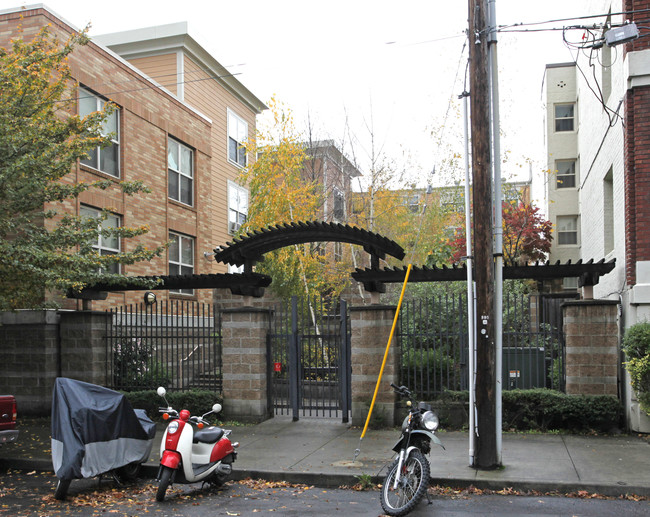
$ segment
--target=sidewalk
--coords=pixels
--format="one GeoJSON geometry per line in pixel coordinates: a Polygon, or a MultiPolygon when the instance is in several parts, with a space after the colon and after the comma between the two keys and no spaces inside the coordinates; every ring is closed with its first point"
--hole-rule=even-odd
{"type": "MultiPolygon", "coordinates": [[[[650,497],[650,444],[637,436],[600,437],[567,435],[504,434],[502,456],[504,469],[483,472],[469,467],[468,434],[463,432],[440,432],[439,436],[446,450],[434,445],[430,457],[432,483],[460,487],[472,485],[479,488],[501,489],[510,487],[521,490],[557,491],[565,493],[583,490],[610,496],[630,494],[650,497]]],[[[238,458],[232,471],[235,479],[251,477],[328,487],[356,484],[358,475],[370,475],[378,482],[385,473],[385,467],[392,459],[392,447],[399,436],[396,430],[369,431],[359,444],[361,430],[329,419],[304,418],[295,423],[288,417],[277,417],[257,425],[233,427],[231,439],[240,442],[238,458]],[[354,462],[354,453],[360,444],[360,453],[354,462]]],[[[49,425],[44,424],[20,427],[19,443],[0,447],[0,467],[52,471],[49,425]]],[[[142,472],[143,476],[156,477],[162,424],[156,436],[151,457],[142,472]]]]}

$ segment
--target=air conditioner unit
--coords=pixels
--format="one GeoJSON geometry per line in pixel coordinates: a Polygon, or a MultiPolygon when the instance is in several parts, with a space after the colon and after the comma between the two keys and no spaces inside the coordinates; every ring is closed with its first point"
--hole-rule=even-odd
{"type": "Polygon", "coordinates": [[[228,229],[229,233],[233,234],[237,232],[239,229],[241,225],[236,222],[234,222],[230,221],[228,224],[228,229]]]}

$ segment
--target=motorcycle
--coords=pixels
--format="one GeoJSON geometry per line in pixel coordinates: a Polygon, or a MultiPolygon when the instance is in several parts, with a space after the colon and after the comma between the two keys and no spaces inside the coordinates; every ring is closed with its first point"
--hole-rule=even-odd
{"type": "Polygon", "coordinates": [[[160,467],[157,475],[158,487],[155,499],[160,502],[164,500],[168,485],[175,483],[194,483],[202,481],[216,487],[221,486],[232,472],[232,463],[236,460],[239,443],[230,441],[229,436],[231,431],[210,425],[205,418],[209,415],[219,413],[223,407],[219,404],[214,404],[211,411],[201,416],[191,416],[190,411],[184,409],[179,412],[171,407],[167,401],[165,388],[159,387],[157,392],[165,401],[167,407],[160,409],[164,420],[170,420],[162,438],[160,449],[160,467]]]}
{"type": "Polygon", "coordinates": [[[430,454],[432,442],[444,448],[441,442],[434,433],[439,426],[439,420],[437,414],[432,411],[430,404],[415,401],[411,392],[406,386],[398,386],[390,384],[394,391],[402,397],[407,398],[409,413],[403,421],[400,438],[392,449],[398,455],[389,467],[381,491],[381,504],[385,513],[392,516],[400,516],[405,515],[414,509],[425,493],[431,504],[427,490],[430,478],[430,465],[425,455],[430,454]]]}
{"type": "Polygon", "coordinates": [[[72,480],[85,478],[110,476],[120,485],[137,477],[141,464],[148,460],[155,436],[155,424],[142,409],[134,409],[124,395],[104,387],[72,379],[59,377],[55,381],[52,400],[51,449],[53,468],[58,479],[54,497],[59,500],[64,500],[72,480]]]}

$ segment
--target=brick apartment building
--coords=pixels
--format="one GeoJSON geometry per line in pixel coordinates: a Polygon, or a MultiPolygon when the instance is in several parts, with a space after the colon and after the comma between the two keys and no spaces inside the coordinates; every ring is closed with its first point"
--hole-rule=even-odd
{"type": "MultiPolygon", "coordinates": [[[[576,62],[547,65],[545,82],[546,92],[548,170],[553,171],[547,182],[548,216],[556,229],[556,236],[551,252],[551,261],[616,259],[616,268],[593,287],[594,298],[618,300],[621,305],[619,334],[633,324],[650,319],[650,202],[648,150],[650,146],[650,44],[646,21],[650,0],[591,0],[588,14],[604,14],[598,21],[618,26],[626,20],[636,22],[641,35],[632,41],[610,46],[586,37],[576,62]]],[[[628,420],[633,429],[650,431],[650,420],[640,413],[625,377],[625,370],[619,372],[621,394],[628,411],[628,420]]],[[[594,37],[603,38],[610,27],[606,25],[594,37]]],[[[564,287],[575,289],[577,282],[567,282],[564,287]]]]}
{"type": "MultiPolygon", "coordinates": [[[[58,211],[76,214],[93,214],[107,207],[114,214],[106,223],[127,226],[150,225],[149,233],[137,239],[120,242],[97,242],[96,247],[103,253],[110,253],[139,243],[152,248],[171,240],[172,244],[164,254],[148,263],[121,266],[120,272],[127,275],[146,275],[224,273],[227,267],[204,259],[204,253],[227,241],[229,235],[247,213],[247,192],[234,181],[249,158],[239,145],[255,132],[255,117],[265,108],[264,104],[231,75],[188,34],[184,23],[98,38],[75,50],[69,59],[73,77],[78,83],[78,109],[81,116],[93,111],[109,100],[119,107],[107,122],[117,135],[112,146],[97,151],[73,168],[67,180],[75,182],[108,179],[116,184],[107,190],[85,193],[75,202],[56,207],[58,211]],[[125,197],[118,187],[118,181],[142,180],[152,193],[125,197]]],[[[7,47],[11,39],[20,36],[27,40],[49,23],[52,31],[63,42],[75,29],[45,6],[4,10],[0,12],[0,46],[7,47]]],[[[142,290],[123,293],[111,293],[105,301],[93,302],[93,310],[142,301],[142,290]]],[[[212,290],[183,290],[174,292],[158,291],[158,299],[189,299],[207,302],[212,300],[212,290]]],[[[64,300],[64,308],[81,308],[81,301],[64,300]]]]}

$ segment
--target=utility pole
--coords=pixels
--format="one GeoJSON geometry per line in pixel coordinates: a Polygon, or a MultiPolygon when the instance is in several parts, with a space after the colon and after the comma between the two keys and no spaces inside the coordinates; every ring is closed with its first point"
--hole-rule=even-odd
{"type": "Polygon", "coordinates": [[[496,362],[494,320],[494,285],[492,180],[490,126],[490,95],[488,65],[488,11],[487,0],[469,0],[470,98],[472,156],[474,243],[474,276],[476,283],[476,384],[477,435],[474,467],[485,469],[496,468],[500,462],[497,456],[496,417],[496,362]]]}

